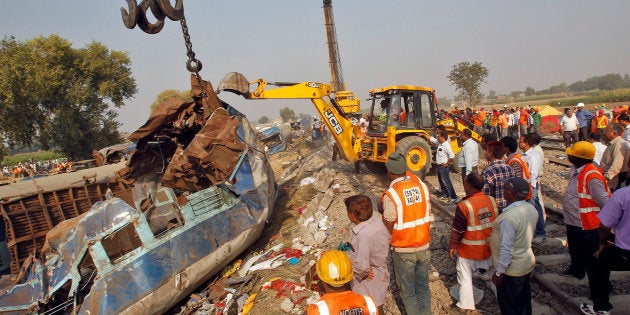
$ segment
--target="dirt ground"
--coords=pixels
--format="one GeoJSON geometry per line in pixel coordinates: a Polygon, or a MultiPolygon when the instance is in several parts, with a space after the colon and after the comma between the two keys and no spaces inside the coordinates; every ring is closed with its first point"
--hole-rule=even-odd
{"type": "MultiPolygon", "coordinates": [[[[294,265],[286,263],[273,269],[250,272],[245,281],[234,284],[225,284],[234,280],[235,275],[221,279],[219,275],[208,287],[212,289],[194,296],[178,312],[184,314],[214,314],[218,313],[233,314],[251,301],[249,314],[301,314],[305,306],[317,300],[319,295],[309,287],[309,270],[321,251],[336,248],[341,241],[350,241],[350,225],[342,199],[357,194],[367,194],[376,203],[385,189],[387,182],[384,174],[375,174],[362,167],[360,174],[355,174],[353,164],[343,161],[331,162],[332,151],[329,143],[316,146],[306,140],[296,142],[290,149],[272,156],[270,160],[278,181],[283,182],[283,175],[295,177],[282,187],[269,224],[258,242],[240,257],[244,262],[255,254],[264,252],[276,245],[286,248],[295,247],[296,241],[303,235],[305,227],[299,223],[304,219],[301,213],[312,200],[318,200],[323,195],[312,184],[300,185],[301,180],[315,177],[324,169],[332,170],[334,174],[332,182],[334,198],[324,212],[327,217],[325,241],[305,251],[294,265]],[[216,298],[208,300],[209,292],[214,290],[216,298]],[[221,290],[225,287],[229,288],[231,296],[221,290]],[[295,169],[286,174],[293,164],[295,169]],[[232,305],[225,309],[225,304],[232,305]]],[[[460,314],[449,294],[449,288],[457,283],[455,267],[455,262],[448,257],[447,246],[450,233],[450,218],[444,218],[437,214],[432,227],[430,283],[433,314],[460,314]]],[[[568,167],[545,162],[542,181],[545,203],[560,207],[568,178],[568,167]]],[[[475,286],[484,290],[484,297],[473,314],[498,314],[499,310],[493,294],[483,280],[475,279],[475,286]]],[[[400,314],[394,298],[395,292],[389,289],[384,310],[386,314],[400,314]]],[[[458,196],[464,197],[460,174],[452,173],[452,179],[458,196]]],[[[433,187],[438,187],[436,174],[430,173],[424,180],[433,187]]],[[[536,298],[547,304],[553,299],[542,292],[536,298]]],[[[545,150],[547,155],[562,156],[562,151],[545,150]]],[[[485,161],[480,160],[479,169],[483,168],[485,161]]]]}

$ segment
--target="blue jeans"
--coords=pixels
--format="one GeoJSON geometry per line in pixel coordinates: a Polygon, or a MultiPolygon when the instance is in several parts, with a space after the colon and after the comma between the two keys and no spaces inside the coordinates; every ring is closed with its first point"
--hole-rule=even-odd
{"type": "Polygon", "coordinates": [[[428,249],[410,253],[400,253],[392,250],[392,257],[396,280],[400,288],[403,301],[407,314],[412,315],[417,315],[431,314],[431,294],[429,289],[428,276],[430,261],[430,253],[428,249]]]}
{"type": "Polygon", "coordinates": [[[450,171],[450,166],[445,167],[438,165],[437,174],[438,172],[438,180],[440,184],[441,191],[443,195],[451,199],[456,199],[457,197],[456,192],[455,194],[454,188],[451,182],[450,171]]]}
{"type": "Polygon", "coordinates": [[[539,191],[539,187],[532,187],[532,198],[528,202],[533,205],[537,211],[538,215],[538,220],[536,225],[535,234],[536,237],[546,237],[545,227],[544,214],[540,200],[539,191]]]}

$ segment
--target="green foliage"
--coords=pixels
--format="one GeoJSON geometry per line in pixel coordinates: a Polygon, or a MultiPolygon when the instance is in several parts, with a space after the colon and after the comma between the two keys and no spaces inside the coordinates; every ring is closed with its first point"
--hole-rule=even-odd
{"type": "Polygon", "coordinates": [[[0,131],[9,145],[18,144],[29,145],[38,140],[44,149],[54,145],[59,147],[71,159],[79,159],[91,156],[91,150],[120,142],[119,124],[116,120],[117,113],[109,109],[109,105],[120,107],[137,92],[135,80],[131,75],[130,60],[126,52],[110,51],[102,43],[92,42],[83,48],[73,49],[70,42],[56,35],[46,37],[39,37],[23,42],[18,42],[12,37],[3,39],[0,43],[0,91],[0,131]]]}
{"type": "Polygon", "coordinates": [[[524,94],[527,98],[527,96],[532,96],[536,94],[536,93],[535,89],[531,87],[527,87],[524,92],[524,94]]]}
{"type": "Polygon", "coordinates": [[[2,164],[10,167],[19,164],[20,162],[35,161],[43,161],[55,159],[65,157],[62,153],[55,151],[41,151],[37,152],[18,154],[9,156],[5,156],[2,162],[2,164]]]}
{"type": "Polygon", "coordinates": [[[630,102],[630,89],[618,89],[620,90],[606,91],[599,91],[586,93],[585,95],[568,98],[560,100],[555,100],[549,103],[560,103],[559,107],[564,107],[575,106],[577,103],[582,102],[586,104],[605,103],[630,102]]]}
{"type": "Polygon", "coordinates": [[[265,116],[263,116],[258,119],[258,123],[262,124],[266,124],[270,122],[270,121],[269,117],[265,116]]]}
{"type": "Polygon", "coordinates": [[[291,109],[287,107],[281,108],[279,113],[281,117],[283,122],[285,122],[285,123],[290,121],[296,119],[296,115],[294,111],[291,109]]]}
{"type": "Polygon", "coordinates": [[[483,97],[483,93],[481,93],[480,88],[482,83],[486,83],[486,79],[489,74],[488,69],[479,62],[469,63],[471,62],[461,62],[453,66],[448,78],[455,87],[463,101],[473,108],[481,103],[483,97]]]}
{"type": "Polygon", "coordinates": [[[487,99],[492,100],[490,99],[495,99],[499,98],[497,96],[497,92],[494,90],[490,90],[488,95],[487,98],[487,99]]]}
{"type": "Polygon", "coordinates": [[[192,97],[190,96],[191,92],[190,90],[180,91],[175,90],[171,89],[168,89],[161,92],[157,95],[156,99],[150,106],[152,112],[163,102],[170,98],[175,98],[181,100],[185,102],[192,102],[192,97]]]}

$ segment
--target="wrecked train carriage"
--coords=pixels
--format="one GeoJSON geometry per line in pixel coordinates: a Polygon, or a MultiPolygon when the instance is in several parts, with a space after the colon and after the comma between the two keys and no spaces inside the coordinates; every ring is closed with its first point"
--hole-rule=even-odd
{"type": "Polygon", "coordinates": [[[17,284],[0,296],[0,312],[39,312],[59,311],[82,313],[163,313],[226,265],[260,237],[276,196],[275,180],[271,168],[251,126],[245,117],[225,103],[220,102],[211,91],[208,96],[200,95],[193,82],[193,93],[197,92],[193,105],[168,101],[156,111],[145,125],[130,137],[137,137],[138,149],[129,162],[129,168],[121,172],[123,179],[135,181],[132,206],[117,197],[97,202],[90,211],[70,221],[64,222],[47,234],[46,243],[38,259],[34,259],[17,284]]]}

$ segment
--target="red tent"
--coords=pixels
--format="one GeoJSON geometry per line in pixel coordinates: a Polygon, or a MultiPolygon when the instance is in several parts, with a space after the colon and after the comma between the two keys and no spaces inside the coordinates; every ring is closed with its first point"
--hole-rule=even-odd
{"type": "Polygon", "coordinates": [[[562,116],[562,112],[553,107],[549,106],[550,105],[546,105],[539,108],[539,112],[542,117],[542,121],[541,130],[542,133],[551,133],[555,132],[560,131],[559,120],[562,116]]]}

